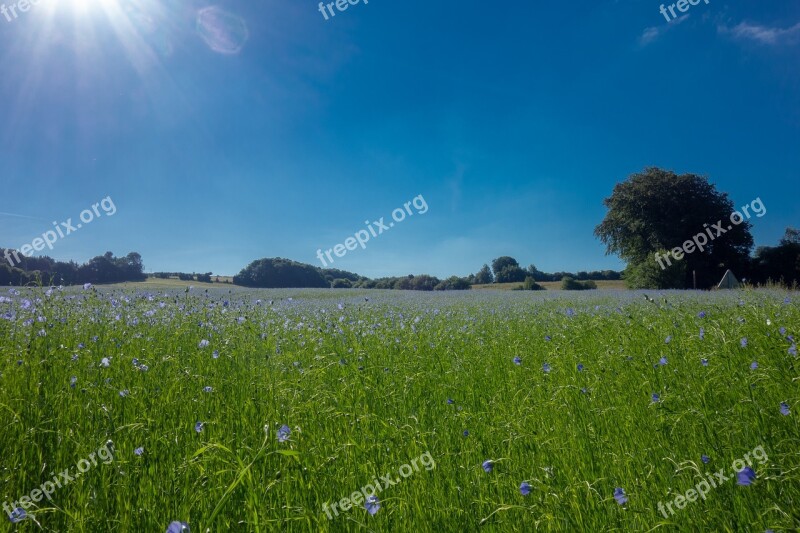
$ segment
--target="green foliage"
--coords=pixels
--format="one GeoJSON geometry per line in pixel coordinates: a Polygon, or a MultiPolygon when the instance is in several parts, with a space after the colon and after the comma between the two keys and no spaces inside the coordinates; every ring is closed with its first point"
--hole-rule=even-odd
{"type": "Polygon", "coordinates": [[[352,288],[352,284],[351,280],[347,279],[336,279],[332,281],[331,286],[333,288],[352,288]]]}
{"type": "Polygon", "coordinates": [[[320,269],[325,279],[331,284],[335,279],[346,279],[354,283],[354,284],[366,278],[354,273],[338,269],[332,268],[325,269],[320,269]]]}
{"type": "Polygon", "coordinates": [[[596,284],[592,281],[578,281],[571,277],[566,276],[561,279],[562,283],[561,288],[563,290],[579,291],[584,290],[592,290],[597,288],[596,284]]]}
{"type": "MultiPolygon", "coordinates": [[[[677,175],[673,172],[655,168],[647,168],[643,172],[631,175],[627,180],[616,185],[611,196],[603,201],[609,212],[594,233],[607,247],[607,253],[617,255],[630,264],[643,265],[656,250],[671,249],[680,246],[695,235],[704,231],[704,224],[714,224],[721,219],[726,226],[735,206],[725,193],[719,192],[706,178],[692,174],[677,175]]],[[[745,269],[753,242],[749,222],[743,222],[711,242],[704,252],[696,251],[684,257],[687,276],[694,270],[697,274],[698,287],[708,287],[714,285],[729,267],[735,271],[745,269]]],[[[691,283],[691,278],[686,277],[684,285],[691,283]]]]}
{"type": "Polygon", "coordinates": [[[329,287],[330,283],[324,276],[320,269],[311,265],[305,264],[282,258],[267,258],[254,261],[234,277],[234,284],[247,287],[276,288],[306,287],[315,288],[329,287]]]}
{"type": "Polygon", "coordinates": [[[523,286],[522,285],[523,290],[532,290],[534,291],[545,290],[545,288],[537,283],[532,276],[527,276],[525,279],[523,286]]]}
{"type": "Polygon", "coordinates": [[[474,280],[474,284],[482,284],[480,285],[490,284],[494,282],[494,276],[488,265],[484,264],[483,266],[475,276],[474,280]]]}
{"type": "Polygon", "coordinates": [[[514,258],[507,256],[503,256],[492,260],[492,267],[494,274],[494,282],[499,283],[520,282],[524,280],[526,276],[526,272],[522,269],[514,258]]]}
{"type": "MultiPolygon", "coordinates": [[[[44,285],[71,285],[87,283],[112,283],[128,281],[141,281],[147,278],[143,271],[144,267],[140,254],[133,252],[124,257],[116,258],[111,251],[93,258],[83,265],[72,262],[58,262],[47,256],[35,257],[28,257],[18,252],[15,257],[9,249],[9,255],[14,266],[0,273],[0,280],[1,284],[25,285],[33,282],[38,278],[44,285]],[[35,276],[32,272],[39,272],[35,276]]],[[[6,256],[6,249],[0,248],[0,264],[9,265],[6,256]]]]}
{"type": "Polygon", "coordinates": [[[671,258],[671,266],[662,258],[663,270],[655,259],[656,253],[663,257],[668,252],[665,250],[658,250],[651,256],[639,263],[630,263],[625,272],[625,282],[628,287],[634,289],[681,289],[686,288],[687,273],[686,272],[687,266],[685,261],[671,258]]]}
{"type": "Polygon", "coordinates": [[[800,284],[800,231],[789,227],[777,247],[759,247],[756,251],[750,275],[750,281],[765,283],[769,281],[780,282],[786,285],[800,284]]]}
{"type": "Polygon", "coordinates": [[[451,277],[438,283],[433,289],[439,291],[452,290],[470,290],[471,286],[470,282],[464,278],[460,278],[457,276],[451,276],[451,277]]]}

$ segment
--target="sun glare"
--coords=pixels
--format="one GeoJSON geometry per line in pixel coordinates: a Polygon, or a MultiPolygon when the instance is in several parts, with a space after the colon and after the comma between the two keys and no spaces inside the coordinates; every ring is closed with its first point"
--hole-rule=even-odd
{"type": "Polygon", "coordinates": [[[67,0],[67,2],[76,12],[89,12],[97,10],[99,8],[106,9],[114,4],[116,0],[67,0]]]}

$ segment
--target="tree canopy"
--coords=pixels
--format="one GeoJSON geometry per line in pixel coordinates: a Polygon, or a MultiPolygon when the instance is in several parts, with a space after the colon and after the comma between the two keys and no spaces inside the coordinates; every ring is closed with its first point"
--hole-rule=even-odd
{"type": "Polygon", "coordinates": [[[603,201],[608,210],[605,219],[595,228],[595,234],[607,247],[606,254],[616,254],[634,268],[647,261],[655,261],[654,255],[657,250],[670,249],[681,246],[697,234],[705,232],[711,225],[721,221],[725,229],[724,235],[709,240],[703,252],[698,250],[683,257],[686,266],[684,286],[691,286],[692,271],[696,271],[698,287],[712,286],[728,268],[741,271],[746,268],[753,239],[750,233],[750,225],[746,220],[727,229],[731,213],[737,210],[726,193],[721,193],[706,178],[693,174],[680,174],[652,167],[631,176],[615,186],[611,196],[603,201]]]}

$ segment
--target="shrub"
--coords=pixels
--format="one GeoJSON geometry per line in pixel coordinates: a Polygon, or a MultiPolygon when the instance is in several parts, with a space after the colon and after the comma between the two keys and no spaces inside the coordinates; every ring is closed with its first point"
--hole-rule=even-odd
{"type": "Polygon", "coordinates": [[[532,276],[527,276],[522,287],[523,290],[535,290],[533,291],[545,290],[545,288],[536,282],[532,276]]]}
{"type": "Polygon", "coordinates": [[[561,290],[586,290],[597,289],[596,284],[592,281],[586,281],[584,282],[578,281],[573,278],[569,276],[563,276],[562,281],[561,290]]]}

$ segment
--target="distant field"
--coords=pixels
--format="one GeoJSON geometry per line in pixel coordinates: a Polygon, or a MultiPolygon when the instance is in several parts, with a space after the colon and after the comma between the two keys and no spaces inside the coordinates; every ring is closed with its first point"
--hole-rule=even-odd
{"type": "Polygon", "coordinates": [[[117,288],[129,288],[138,289],[149,288],[166,289],[185,288],[191,286],[199,289],[214,288],[232,288],[233,284],[222,283],[223,280],[232,280],[232,277],[226,277],[220,276],[221,283],[206,283],[194,281],[184,281],[176,278],[164,279],[152,277],[148,277],[146,281],[138,282],[129,282],[105,285],[102,287],[117,288]]]}
{"type": "Polygon", "coordinates": [[[638,531],[797,531],[800,526],[800,394],[796,336],[800,334],[798,295],[782,291],[669,292],[666,297],[646,301],[638,291],[471,291],[431,292],[312,289],[255,290],[223,285],[165,289],[154,281],[127,288],[10,289],[0,299],[0,448],[3,458],[0,498],[11,506],[26,505],[29,519],[0,531],[159,532],[174,520],[186,521],[194,532],[349,531],[401,532],[638,531]],[[683,495],[709,478],[720,481],[701,498],[686,502],[683,495]],[[365,509],[362,490],[375,493],[374,516],[365,509]],[[752,470],[740,479],[732,469],[744,457],[752,470]],[[54,488],[51,479],[62,470],[75,477],[54,488]],[[52,499],[26,500],[50,485],[52,499]],[[105,448],[104,461],[88,460],[105,448]]]}
{"type": "MultiPolygon", "coordinates": [[[[622,290],[627,289],[624,280],[596,280],[595,282],[597,285],[598,289],[613,289],[622,290]]],[[[521,285],[521,283],[505,283],[495,284],[475,285],[471,288],[475,290],[482,289],[507,290],[511,290],[521,285]]],[[[561,284],[560,280],[555,282],[540,282],[538,283],[548,290],[560,290],[561,284]]]]}

